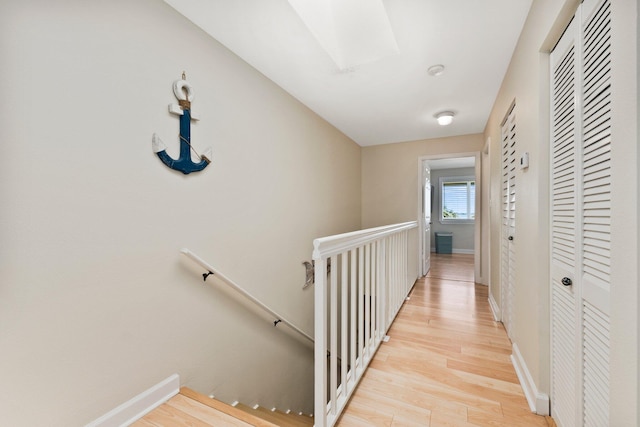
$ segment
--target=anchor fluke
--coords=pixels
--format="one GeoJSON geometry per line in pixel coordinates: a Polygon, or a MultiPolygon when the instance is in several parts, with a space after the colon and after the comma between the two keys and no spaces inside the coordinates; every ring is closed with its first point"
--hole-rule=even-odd
{"type": "Polygon", "coordinates": [[[208,163],[212,162],[211,161],[212,155],[212,151],[211,147],[208,147],[201,155],[200,157],[208,163]]]}
{"type": "Polygon", "coordinates": [[[154,133],[152,137],[152,148],[154,153],[158,153],[158,152],[166,150],[167,147],[162,140],[158,137],[156,133],[154,133]]]}

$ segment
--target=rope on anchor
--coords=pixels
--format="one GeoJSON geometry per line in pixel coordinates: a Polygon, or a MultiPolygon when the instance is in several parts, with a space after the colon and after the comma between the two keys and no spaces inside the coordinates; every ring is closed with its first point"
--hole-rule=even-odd
{"type": "Polygon", "coordinates": [[[208,163],[210,163],[210,160],[205,157],[201,156],[195,149],[188,140],[181,135],[179,135],[180,140],[183,141],[188,144],[190,148],[196,155],[200,160],[203,160],[207,162],[208,163]]]}

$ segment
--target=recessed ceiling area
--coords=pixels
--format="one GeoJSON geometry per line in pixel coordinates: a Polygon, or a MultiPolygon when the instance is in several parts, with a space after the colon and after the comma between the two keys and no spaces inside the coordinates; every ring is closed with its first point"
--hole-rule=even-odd
{"type": "Polygon", "coordinates": [[[454,158],[447,159],[427,160],[428,165],[431,170],[451,169],[474,168],[476,164],[476,157],[452,157],[454,158]]]}
{"type": "Polygon", "coordinates": [[[475,157],[460,157],[458,158],[450,158],[431,160],[426,161],[432,171],[433,170],[454,169],[475,167],[475,157]]]}
{"type": "MultiPolygon", "coordinates": [[[[237,55],[360,145],[365,146],[477,133],[483,131],[490,112],[526,18],[532,0],[390,0],[382,1],[398,49],[371,61],[352,66],[337,63],[318,40],[288,0],[164,0],[171,6],[237,55]],[[451,111],[456,116],[449,126],[439,126],[434,116],[441,111],[451,111]],[[444,65],[444,72],[432,76],[428,71],[433,65],[444,65]]],[[[360,24],[340,21],[342,31],[355,32],[360,24]]],[[[356,6],[367,2],[352,0],[307,0],[316,3],[351,2],[356,6]]]]}

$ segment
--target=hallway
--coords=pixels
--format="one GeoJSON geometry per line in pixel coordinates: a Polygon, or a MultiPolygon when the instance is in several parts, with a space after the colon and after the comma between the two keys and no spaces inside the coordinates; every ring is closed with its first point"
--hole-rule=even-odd
{"type": "Polygon", "coordinates": [[[432,254],[431,270],[425,278],[419,279],[389,331],[390,341],[381,345],[364,377],[337,425],[343,427],[362,426],[552,426],[552,420],[531,413],[510,360],[511,344],[501,324],[494,321],[488,303],[488,288],[473,283],[473,255],[444,255],[432,254]]]}

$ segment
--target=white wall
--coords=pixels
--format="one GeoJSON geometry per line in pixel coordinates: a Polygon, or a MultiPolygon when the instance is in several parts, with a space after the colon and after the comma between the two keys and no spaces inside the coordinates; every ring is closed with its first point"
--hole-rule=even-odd
{"type": "Polygon", "coordinates": [[[306,331],[312,333],[312,291],[302,291],[306,273],[300,262],[310,258],[313,238],[360,228],[360,148],[166,5],[155,0],[91,2],[77,0],[39,1],[8,0],[0,3],[0,140],[3,144],[0,159],[0,372],[0,426],[60,426],[83,425],[174,373],[180,374],[183,384],[220,398],[312,412],[312,350],[245,309],[211,278],[203,285],[200,269],[178,253],[186,246],[306,331]],[[184,71],[195,90],[193,108],[202,120],[192,126],[192,142],[199,150],[212,145],[214,162],[203,172],[187,176],[168,170],[151,151],[151,136],[156,131],[176,156],[178,145],[178,119],[167,112],[167,104],[175,102],[170,85],[184,71]]]}
{"type": "MultiPolygon", "coordinates": [[[[565,29],[579,1],[535,0],[485,129],[485,138],[490,139],[491,187],[485,192],[484,205],[491,199],[491,293],[496,301],[500,302],[500,173],[500,124],[514,99],[516,103],[518,158],[525,150],[530,156],[530,167],[525,170],[517,170],[516,234],[515,317],[513,340],[517,345],[539,391],[549,394],[550,382],[549,328],[549,83],[548,53],[565,29]]],[[[612,175],[614,204],[612,208],[611,319],[611,426],[639,425],[638,407],[638,270],[636,261],[638,253],[638,176],[638,122],[637,83],[638,62],[637,1],[612,1],[613,40],[613,128],[612,175]]]]}
{"type": "Polygon", "coordinates": [[[638,313],[640,306],[638,287],[640,280],[638,269],[639,218],[640,214],[638,193],[640,180],[638,170],[640,166],[638,145],[640,144],[639,131],[638,81],[640,56],[638,52],[640,42],[638,1],[612,1],[612,99],[612,158],[611,293],[610,297],[611,311],[611,372],[610,425],[640,425],[640,350],[640,320],[638,313]]]}
{"type": "Polygon", "coordinates": [[[453,237],[452,241],[454,254],[457,250],[462,253],[473,253],[474,249],[475,231],[475,227],[474,223],[462,224],[441,223],[440,219],[441,205],[441,189],[439,182],[439,178],[458,177],[475,177],[475,168],[458,168],[456,169],[447,169],[431,170],[431,182],[434,187],[434,198],[432,206],[432,216],[431,239],[432,250],[435,251],[435,232],[453,232],[453,237]]]}

